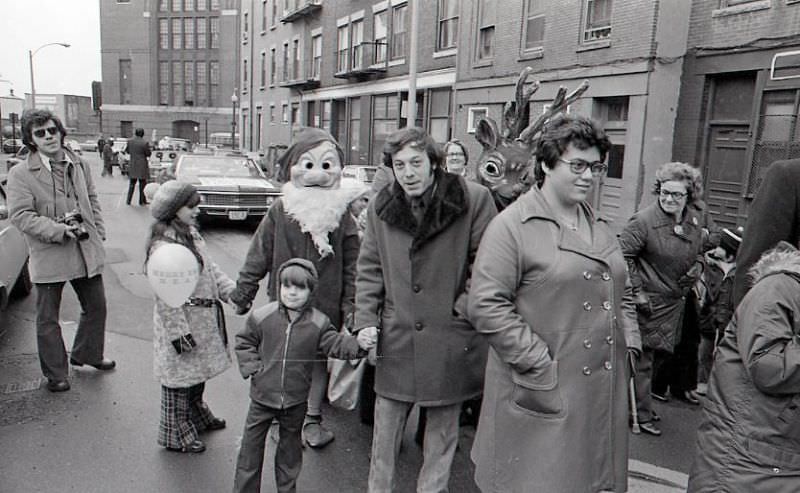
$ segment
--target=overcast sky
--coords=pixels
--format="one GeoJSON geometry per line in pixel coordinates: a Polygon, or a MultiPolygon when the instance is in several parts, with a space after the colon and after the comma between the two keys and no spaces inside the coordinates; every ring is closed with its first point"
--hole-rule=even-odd
{"type": "Polygon", "coordinates": [[[91,81],[101,79],[99,0],[0,0],[0,79],[11,82],[0,82],[0,94],[7,95],[12,88],[19,97],[30,92],[30,75],[28,51],[35,50],[45,44],[55,42],[68,43],[72,47],[49,46],[39,50],[33,58],[36,94],[66,94],[91,96],[91,81]]]}

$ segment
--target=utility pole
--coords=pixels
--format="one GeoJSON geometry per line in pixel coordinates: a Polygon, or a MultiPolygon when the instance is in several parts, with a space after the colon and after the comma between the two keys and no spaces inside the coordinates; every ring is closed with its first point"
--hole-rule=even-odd
{"type": "Polygon", "coordinates": [[[415,126],[416,122],[417,108],[416,109],[417,75],[418,27],[419,23],[418,0],[408,0],[408,4],[411,10],[411,27],[409,51],[409,86],[407,106],[407,127],[415,126]]]}

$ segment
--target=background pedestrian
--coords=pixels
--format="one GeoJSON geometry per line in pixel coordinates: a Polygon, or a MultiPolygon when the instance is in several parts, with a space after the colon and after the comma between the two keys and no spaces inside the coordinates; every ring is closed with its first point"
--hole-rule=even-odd
{"type": "Polygon", "coordinates": [[[151,155],[151,151],[149,143],[143,139],[144,135],[144,128],[137,128],[135,131],[135,137],[128,141],[124,152],[130,155],[130,159],[128,171],[129,185],[127,195],[126,204],[130,205],[137,182],[139,185],[139,205],[147,205],[147,200],[143,191],[149,177],[149,164],[148,159],[151,155]]]}

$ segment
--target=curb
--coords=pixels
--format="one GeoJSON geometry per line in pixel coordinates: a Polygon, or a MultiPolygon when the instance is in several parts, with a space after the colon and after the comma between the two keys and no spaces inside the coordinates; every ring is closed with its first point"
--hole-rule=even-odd
{"type": "Polygon", "coordinates": [[[628,464],[629,470],[629,477],[677,489],[681,491],[686,491],[688,484],[688,475],[683,473],[636,460],[630,459],[628,464]]]}

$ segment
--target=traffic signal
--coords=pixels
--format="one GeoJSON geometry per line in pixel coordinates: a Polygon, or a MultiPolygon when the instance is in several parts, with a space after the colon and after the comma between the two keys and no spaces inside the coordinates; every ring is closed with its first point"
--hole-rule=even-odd
{"type": "Polygon", "coordinates": [[[102,104],[102,89],[100,81],[92,81],[92,104],[94,112],[100,111],[102,104]]]}

